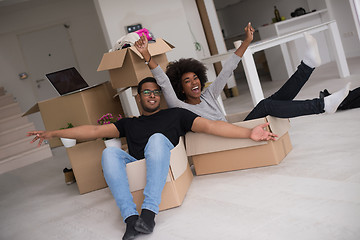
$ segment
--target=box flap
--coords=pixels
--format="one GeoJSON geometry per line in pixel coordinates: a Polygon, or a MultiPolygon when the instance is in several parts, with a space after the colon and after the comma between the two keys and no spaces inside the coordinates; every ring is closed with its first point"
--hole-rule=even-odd
{"type": "MultiPolygon", "coordinates": [[[[130,190],[131,192],[139,190],[144,189],[146,184],[146,160],[142,159],[134,162],[128,163],[126,166],[126,170],[128,178],[130,190]]],[[[174,147],[171,151],[170,164],[172,174],[175,180],[179,177],[186,171],[188,162],[187,159],[183,137],[181,137],[178,145],[174,147]]],[[[165,182],[170,182],[171,180],[170,171],[165,182]]]]}
{"type": "Polygon", "coordinates": [[[28,115],[35,113],[40,111],[38,103],[37,103],[34,105],[28,110],[24,113],[23,112],[22,117],[28,115]]]}
{"type": "MultiPolygon", "coordinates": [[[[273,117],[271,116],[267,116],[266,119],[266,121],[270,123],[270,126],[269,127],[271,131],[279,136],[279,138],[285,134],[290,128],[290,123],[289,119],[285,119],[273,117]]],[[[246,112],[244,112],[226,115],[226,119],[231,123],[235,123],[238,122],[243,121],[250,112],[248,111],[246,112]]]]}
{"type": "MultiPolygon", "coordinates": [[[[145,158],[140,160],[136,161],[126,164],[126,169],[129,185],[130,191],[132,192],[144,189],[146,185],[146,162],[145,158]]],[[[170,170],[167,176],[166,182],[170,182],[171,181],[170,170]]]]}
{"type": "MultiPolygon", "coordinates": [[[[158,38],[155,43],[149,43],[148,45],[148,49],[151,56],[154,56],[162,54],[172,50],[175,47],[164,40],[160,38],[158,38]]],[[[137,51],[135,46],[133,46],[129,47],[129,49],[142,59],[143,59],[142,55],[137,51]]]]}
{"type": "MultiPolygon", "coordinates": [[[[255,146],[267,144],[267,142],[256,142],[252,140],[248,139],[237,139],[221,137],[202,133],[198,133],[188,132],[185,137],[187,155],[191,156],[213,152],[216,152],[242,148],[255,146]]],[[[240,126],[248,128],[252,128],[258,125],[266,122],[266,118],[258,118],[260,119],[249,120],[251,121],[239,122],[233,124],[240,126]]]]}
{"type": "Polygon", "coordinates": [[[127,173],[130,190],[131,192],[139,190],[144,189],[146,184],[146,165],[145,158],[141,160],[135,161],[127,164],[126,167],[126,171],[127,173]]]}
{"type": "Polygon", "coordinates": [[[164,41],[170,48],[171,46],[171,50],[172,49],[176,47],[165,40],[163,38],[162,41],[164,41]]]}
{"type": "Polygon", "coordinates": [[[185,172],[187,168],[188,160],[185,148],[185,145],[183,137],[180,137],[180,139],[178,145],[174,147],[171,151],[170,165],[172,173],[173,176],[175,180],[179,177],[185,172]]]}
{"type": "Polygon", "coordinates": [[[115,52],[104,53],[103,57],[97,70],[97,71],[101,71],[113,69],[122,67],[124,62],[125,57],[127,53],[128,49],[121,49],[123,50],[113,51],[115,52]]]}
{"type": "Polygon", "coordinates": [[[290,123],[289,119],[283,119],[270,116],[266,116],[267,120],[270,124],[269,127],[271,131],[272,132],[278,135],[278,138],[282,137],[290,128],[290,123]]]}
{"type": "Polygon", "coordinates": [[[251,112],[249,111],[245,112],[243,112],[231,114],[229,114],[225,116],[228,122],[232,123],[244,121],[244,120],[248,115],[251,112]]]}

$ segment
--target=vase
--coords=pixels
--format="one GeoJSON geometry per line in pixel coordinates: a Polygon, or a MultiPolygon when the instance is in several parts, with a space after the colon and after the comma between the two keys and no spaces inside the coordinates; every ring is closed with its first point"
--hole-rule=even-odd
{"type": "Polygon", "coordinates": [[[60,138],[61,141],[65,148],[67,148],[72,147],[76,145],[76,139],[62,138],[60,138]]]}
{"type": "Polygon", "coordinates": [[[116,147],[121,148],[121,139],[119,138],[111,138],[113,139],[104,140],[105,146],[108,147],[116,147]]]}

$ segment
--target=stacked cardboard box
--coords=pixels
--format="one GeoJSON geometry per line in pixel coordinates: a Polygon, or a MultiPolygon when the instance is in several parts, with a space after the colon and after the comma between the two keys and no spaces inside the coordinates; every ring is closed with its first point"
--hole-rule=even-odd
{"type": "MultiPolygon", "coordinates": [[[[127,48],[112,52],[106,53],[104,54],[97,71],[101,71],[108,70],[110,74],[111,83],[114,89],[124,88],[128,87],[137,86],[139,82],[143,79],[147,77],[151,77],[152,75],[149,69],[140,53],[138,52],[134,46],[132,46],[127,48]]],[[[165,53],[172,50],[175,47],[162,39],[158,38],[155,43],[149,43],[148,48],[150,53],[152,57],[160,66],[164,71],[168,63],[165,53]]]]}
{"type": "MultiPolygon", "coordinates": [[[[123,114],[122,107],[118,99],[114,99],[114,95],[116,95],[116,91],[111,87],[110,82],[106,82],[95,87],[91,88],[75,93],[69,95],[61,96],[51,99],[43,101],[37,103],[22,115],[25,116],[40,111],[41,116],[46,130],[57,130],[66,127],[67,123],[71,123],[75,126],[90,124],[97,124],[97,120],[104,114],[108,113],[117,114],[123,114]]],[[[62,146],[60,139],[50,139],[50,146],[53,147],[62,146]]]]}

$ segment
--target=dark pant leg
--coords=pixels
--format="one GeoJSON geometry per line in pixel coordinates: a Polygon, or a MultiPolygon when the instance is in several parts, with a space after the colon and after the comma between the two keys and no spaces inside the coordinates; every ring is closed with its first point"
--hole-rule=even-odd
{"type": "Polygon", "coordinates": [[[359,108],[360,106],[360,87],[355,89],[351,91],[350,91],[348,95],[340,105],[338,108],[338,110],[343,110],[355,108],[359,108]]]}
{"type": "Polygon", "coordinates": [[[302,62],[301,63],[298,67],[297,70],[287,81],[279,90],[269,97],[268,96],[269,99],[278,100],[293,100],[307,81],[314,70],[314,68],[311,68],[302,62]]]}
{"type": "Polygon", "coordinates": [[[285,101],[269,99],[264,99],[257,104],[257,105],[249,114],[245,119],[245,121],[254,119],[264,117],[268,115],[280,118],[290,118],[307,115],[315,114],[319,114],[324,112],[324,100],[322,99],[305,100],[297,101],[285,101]]]}
{"type": "Polygon", "coordinates": [[[307,81],[314,70],[314,68],[311,68],[302,62],[301,62],[296,71],[279,90],[269,97],[260,101],[245,119],[245,120],[249,120],[264,117],[268,115],[281,118],[288,118],[306,115],[324,113],[324,103],[323,99],[318,99],[299,101],[292,101],[296,96],[307,81]]]}

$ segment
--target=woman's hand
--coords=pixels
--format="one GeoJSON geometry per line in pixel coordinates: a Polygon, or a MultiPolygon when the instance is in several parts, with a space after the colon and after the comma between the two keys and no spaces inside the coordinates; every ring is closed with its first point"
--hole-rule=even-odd
{"type": "Polygon", "coordinates": [[[243,55],[248,47],[252,41],[253,39],[253,35],[254,31],[255,31],[251,25],[250,21],[246,27],[245,26],[245,31],[246,37],[244,41],[243,40],[240,46],[235,52],[235,54],[239,56],[239,57],[243,57],[243,55]]]}
{"type": "Polygon", "coordinates": [[[253,41],[253,34],[255,30],[254,29],[251,25],[250,21],[247,26],[246,26],[244,30],[245,30],[246,37],[244,41],[249,43],[253,41]]]}

